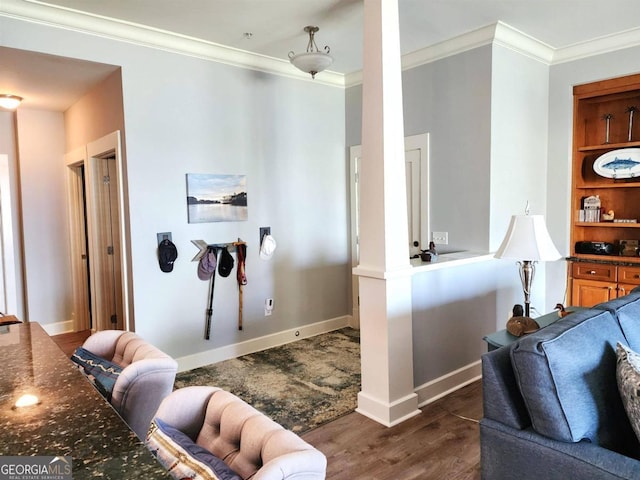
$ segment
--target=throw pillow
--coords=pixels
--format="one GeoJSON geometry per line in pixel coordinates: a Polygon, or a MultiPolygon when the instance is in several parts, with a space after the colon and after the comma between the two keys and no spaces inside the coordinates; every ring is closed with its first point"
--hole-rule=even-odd
{"type": "Polygon", "coordinates": [[[82,347],[78,347],[70,359],[79,365],[84,372],[90,379],[105,398],[110,401],[113,388],[122,370],[120,366],[103,358],[98,356],[82,347]]]}
{"type": "Polygon", "coordinates": [[[150,451],[175,479],[210,480],[241,480],[243,479],[225,463],[206,449],[197,444],[184,433],[155,417],[151,424],[145,442],[150,451]]]}
{"type": "Polygon", "coordinates": [[[617,355],[617,361],[616,376],[619,390],[625,410],[634,431],[640,441],[640,355],[629,348],[618,342],[616,351],[617,355]]]}

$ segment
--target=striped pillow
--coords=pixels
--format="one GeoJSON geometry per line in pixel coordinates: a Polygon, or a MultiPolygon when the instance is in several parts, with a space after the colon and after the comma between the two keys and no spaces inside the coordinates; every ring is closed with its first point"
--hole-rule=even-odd
{"type": "Polygon", "coordinates": [[[122,370],[120,366],[94,354],[88,350],[78,347],[70,359],[80,366],[84,372],[108,401],[111,401],[111,394],[115,384],[122,370]]]}
{"type": "Polygon", "coordinates": [[[241,480],[243,479],[221,460],[203,447],[199,446],[185,434],[155,417],[151,424],[145,442],[150,451],[175,479],[181,480],[187,478],[193,480],[241,480]]]}

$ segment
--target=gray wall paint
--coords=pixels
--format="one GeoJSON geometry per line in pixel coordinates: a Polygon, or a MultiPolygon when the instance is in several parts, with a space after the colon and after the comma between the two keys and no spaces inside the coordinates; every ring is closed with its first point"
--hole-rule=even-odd
{"type": "MultiPolygon", "coordinates": [[[[487,46],[421,66],[403,72],[404,131],[406,136],[429,132],[430,136],[430,210],[432,231],[449,231],[449,249],[481,250],[487,252],[489,245],[489,218],[490,124],[491,100],[491,47],[487,46]]],[[[346,90],[347,117],[346,138],[348,146],[361,144],[362,87],[356,86],[346,90]]]]}
{"type": "MultiPolygon", "coordinates": [[[[511,215],[524,213],[526,201],[531,201],[532,213],[546,214],[547,141],[548,123],[548,66],[501,46],[485,46],[403,72],[404,127],[406,136],[429,131],[431,144],[430,169],[430,207],[432,230],[449,232],[450,249],[494,251],[502,241],[511,215]]],[[[523,293],[514,260],[491,260],[482,263],[423,273],[413,276],[414,383],[418,386],[478,360],[481,353],[487,349],[481,338],[486,334],[504,327],[514,303],[523,303],[523,293]]],[[[347,119],[346,138],[349,145],[360,143],[361,87],[347,89],[347,119]]],[[[545,265],[539,265],[532,293],[532,306],[541,314],[550,310],[562,296],[545,297],[545,265]]]]}
{"type": "MultiPolygon", "coordinates": [[[[432,230],[449,231],[450,249],[489,251],[490,236],[491,134],[492,48],[486,46],[403,72],[403,91],[405,135],[430,132],[430,207],[432,230]]],[[[504,326],[513,302],[522,296],[516,271],[511,262],[491,261],[422,273],[414,275],[412,285],[413,345],[414,355],[414,382],[416,387],[477,361],[486,348],[482,336],[504,326]]],[[[347,114],[346,137],[348,145],[360,144],[362,88],[358,86],[346,89],[347,114]]]]}
{"type": "Polygon", "coordinates": [[[343,90],[304,81],[298,81],[74,32],[2,18],[2,45],[122,66],[131,231],[132,268],[136,329],[143,337],[178,357],[349,314],[348,207],[346,183],[344,128],[345,103],[343,90]],[[187,224],[185,173],[247,174],[249,218],[246,222],[187,224]],[[237,330],[238,293],[234,275],[217,281],[211,341],[203,340],[208,283],[196,279],[196,263],[190,261],[197,251],[190,241],[199,238],[212,243],[233,241],[240,237],[248,242],[247,275],[249,284],[244,287],[244,331],[237,330]],[[171,231],[180,254],[172,274],[160,272],[156,255],[156,232],[171,231]],[[279,246],[270,262],[258,259],[260,226],[270,226],[279,246]],[[275,298],[274,315],[265,318],[262,308],[266,297],[275,298]]]}

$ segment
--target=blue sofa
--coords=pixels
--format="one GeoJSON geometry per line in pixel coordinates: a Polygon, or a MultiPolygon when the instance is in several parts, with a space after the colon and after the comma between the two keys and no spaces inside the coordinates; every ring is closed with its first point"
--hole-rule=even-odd
{"type": "Polygon", "coordinates": [[[640,353],[640,286],[626,296],[574,313],[534,333],[520,338],[513,344],[482,355],[484,417],[480,423],[482,480],[515,479],[521,480],[614,479],[640,479],[640,444],[627,417],[617,386],[616,375],[616,346],[618,341],[640,353]]]}

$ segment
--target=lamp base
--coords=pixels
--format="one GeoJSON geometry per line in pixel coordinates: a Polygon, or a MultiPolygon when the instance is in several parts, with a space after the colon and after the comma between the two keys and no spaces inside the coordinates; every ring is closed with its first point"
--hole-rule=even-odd
{"type": "Polygon", "coordinates": [[[519,270],[524,296],[525,316],[530,318],[530,296],[533,279],[535,275],[535,263],[529,260],[525,260],[518,263],[520,267],[519,270]]]}

